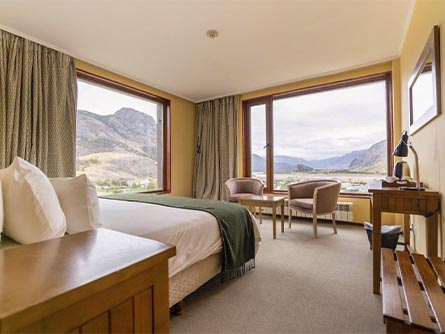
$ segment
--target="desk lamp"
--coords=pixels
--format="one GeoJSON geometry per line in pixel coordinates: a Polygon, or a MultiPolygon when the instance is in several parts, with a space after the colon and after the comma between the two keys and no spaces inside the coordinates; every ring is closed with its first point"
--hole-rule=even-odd
{"type": "Polygon", "coordinates": [[[408,155],[408,146],[414,155],[415,161],[415,169],[416,187],[400,187],[401,190],[416,190],[418,191],[425,190],[425,188],[420,187],[419,165],[418,162],[418,155],[411,142],[409,142],[409,137],[407,133],[407,131],[404,131],[398,144],[395,148],[393,154],[393,156],[402,157],[407,157],[408,155]]]}

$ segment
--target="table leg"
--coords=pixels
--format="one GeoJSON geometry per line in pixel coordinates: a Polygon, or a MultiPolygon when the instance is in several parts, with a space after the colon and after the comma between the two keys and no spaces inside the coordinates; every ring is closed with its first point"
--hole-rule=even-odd
{"type": "Polygon", "coordinates": [[[261,225],[262,223],[262,208],[260,205],[259,209],[260,223],[261,225]]]}
{"type": "Polygon", "coordinates": [[[426,220],[426,240],[427,256],[438,256],[438,220],[439,216],[437,211],[431,217],[427,217],[426,220]]]}
{"type": "Polygon", "coordinates": [[[410,215],[408,214],[403,214],[403,235],[405,244],[405,248],[408,245],[410,245],[410,215]]]}
{"type": "Polygon", "coordinates": [[[272,208],[273,220],[273,239],[276,239],[276,208],[275,204],[272,208]]]}
{"type": "Polygon", "coordinates": [[[373,294],[380,294],[381,257],[381,218],[380,201],[373,201],[372,207],[373,229],[372,247],[373,249],[373,294]]]}
{"type": "Polygon", "coordinates": [[[281,218],[281,232],[284,233],[284,204],[282,204],[280,208],[281,218]]]}

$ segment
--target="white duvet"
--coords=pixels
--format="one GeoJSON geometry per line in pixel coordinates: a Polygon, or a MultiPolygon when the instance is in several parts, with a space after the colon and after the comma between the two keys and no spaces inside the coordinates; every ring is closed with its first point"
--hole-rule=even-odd
{"type": "MultiPolygon", "coordinates": [[[[100,215],[103,227],[133,235],[149,238],[176,246],[176,256],[169,260],[169,278],[211,255],[222,251],[222,244],[217,220],[214,216],[206,212],[193,210],[174,208],[153,204],[103,199],[99,199],[100,205],[100,215]]],[[[255,238],[257,243],[261,240],[257,224],[253,218],[255,238]]]]}

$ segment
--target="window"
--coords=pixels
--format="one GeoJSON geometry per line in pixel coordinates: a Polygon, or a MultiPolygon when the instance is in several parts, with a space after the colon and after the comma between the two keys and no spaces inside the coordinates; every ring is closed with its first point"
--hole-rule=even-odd
{"type": "Polygon", "coordinates": [[[77,174],[85,173],[96,187],[98,194],[106,194],[128,192],[168,192],[170,185],[169,146],[169,101],[147,93],[82,71],[78,71],[77,129],[76,168],[77,174]]]}
{"type": "Polygon", "coordinates": [[[393,159],[390,155],[392,146],[391,102],[391,78],[389,73],[364,78],[349,80],[251,100],[244,102],[244,174],[262,179],[268,191],[287,191],[287,184],[315,179],[336,179],[342,181],[342,193],[366,193],[369,183],[386,176],[392,169],[393,159]]]}

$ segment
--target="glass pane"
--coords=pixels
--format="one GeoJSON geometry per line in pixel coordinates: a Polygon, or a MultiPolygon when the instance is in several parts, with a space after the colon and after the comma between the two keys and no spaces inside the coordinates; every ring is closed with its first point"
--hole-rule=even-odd
{"type": "Polygon", "coordinates": [[[368,183],[386,176],[387,170],[386,115],[386,85],[385,81],[293,97],[274,101],[273,106],[274,128],[274,190],[286,190],[288,184],[313,179],[336,179],[342,181],[342,192],[367,192],[368,183]]]}
{"type": "Polygon", "coordinates": [[[82,80],[78,80],[77,125],[77,151],[76,164],[77,174],[86,174],[95,186],[99,194],[158,190],[163,188],[163,105],[155,102],[127,94],[82,80]]]}
{"type": "Polygon", "coordinates": [[[434,105],[434,96],[433,98],[434,90],[432,70],[429,65],[426,69],[424,69],[415,82],[412,88],[412,100],[413,122],[417,121],[426,111],[434,105]]]}
{"type": "Polygon", "coordinates": [[[251,130],[251,154],[252,177],[255,177],[261,179],[267,188],[266,180],[266,149],[264,148],[266,145],[266,107],[263,103],[263,105],[258,105],[250,108],[251,130]]]}

